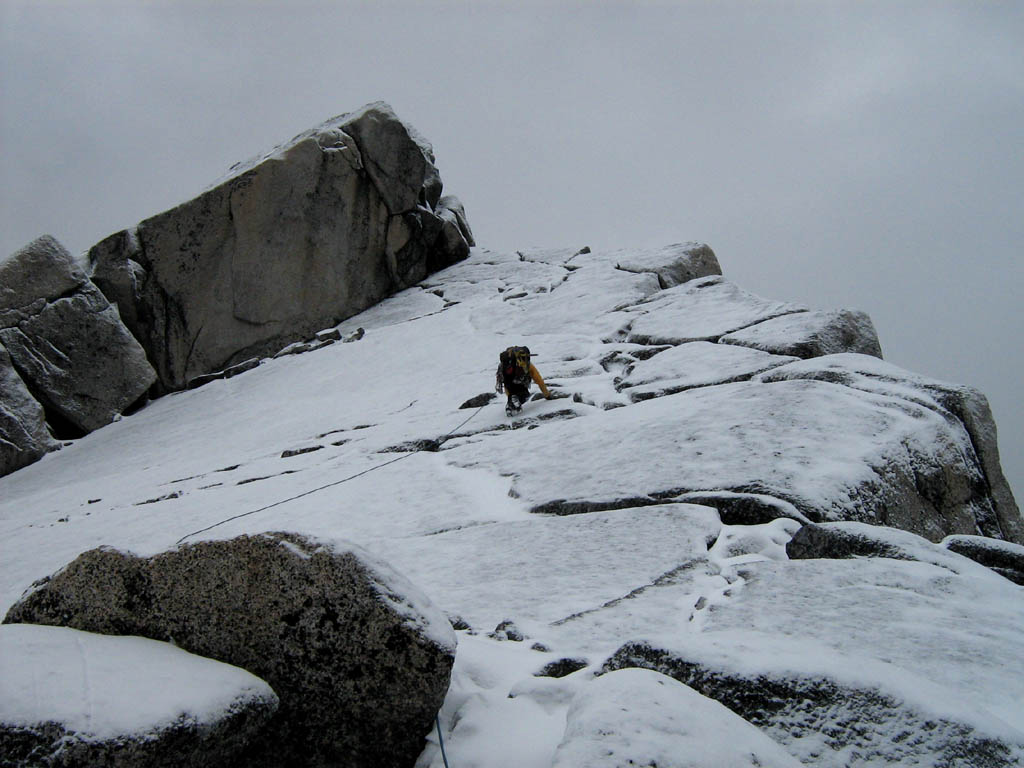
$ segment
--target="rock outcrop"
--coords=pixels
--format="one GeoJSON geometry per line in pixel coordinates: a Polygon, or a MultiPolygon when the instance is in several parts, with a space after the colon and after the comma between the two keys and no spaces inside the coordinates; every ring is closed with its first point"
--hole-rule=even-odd
{"type": "Polygon", "coordinates": [[[232,765],[246,744],[258,734],[278,708],[278,698],[268,684],[244,670],[190,654],[171,645],[138,637],[109,637],[66,628],[25,624],[0,626],[0,765],[22,768],[46,766],[161,766],[165,768],[232,765]]]}
{"type": "Polygon", "coordinates": [[[122,323],[117,311],[75,264],[70,254],[52,237],[44,236],[6,258],[0,265],[0,339],[14,367],[33,396],[45,407],[51,426],[84,434],[105,425],[144,395],[156,376],[142,349],[122,323]]]}
{"type": "Polygon", "coordinates": [[[846,310],[830,311],[813,311],[789,314],[762,322],[723,336],[719,341],[723,343],[750,347],[778,355],[792,355],[803,359],[841,353],[856,353],[882,358],[880,343],[870,317],[865,312],[846,310]]]}
{"type": "Polygon", "coordinates": [[[198,197],[102,241],[88,252],[92,279],[121,310],[126,323],[145,348],[165,390],[180,390],[193,378],[223,369],[248,357],[265,356],[359,312],[468,254],[472,238],[462,205],[453,197],[441,197],[442,186],[430,145],[385,104],[376,103],[325,122],[261,158],[234,167],[229,177],[198,197]]]}
{"type": "Polygon", "coordinates": [[[47,452],[59,446],[47,429],[44,409],[32,396],[12,364],[11,359],[5,348],[0,343],[0,477],[40,459],[47,452]]]}
{"type": "Polygon", "coordinates": [[[173,642],[187,651],[238,666],[266,680],[280,697],[280,709],[259,737],[249,743],[245,757],[247,765],[292,765],[299,754],[303,765],[408,766],[414,762],[447,690],[454,653],[454,636],[445,616],[401,576],[357,548],[336,547],[291,534],[277,533],[190,545],[147,559],[109,549],[90,550],[33,590],[11,609],[4,622],[50,624],[108,634],[135,635],[173,642]]]}

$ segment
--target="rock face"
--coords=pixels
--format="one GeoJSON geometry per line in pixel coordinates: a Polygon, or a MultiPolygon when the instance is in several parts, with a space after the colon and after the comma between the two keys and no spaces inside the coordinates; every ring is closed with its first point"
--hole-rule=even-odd
{"type": "Polygon", "coordinates": [[[5,348],[0,343],[0,477],[37,460],[48,451],[58,447],[58,443],[52,439],[45,423],[45,414],[41,405],[33,398],[15,369],[5,348]]]}
{"type": "Polygon", "coordinates": [[[192,653],[239,666],[266,680],[280,696],[280,709],[260,738],[250,743],[245,757],[247,765],[301,765],[408,766],[414,762],[447,690],[454,653],[454,636],[445,616],[402,577],[359,550],[333,547],[290,534],[278,533],[190,545],[147,560],[109,549],[90,550],[19,601],[4,621],[60,625],[95,632],[169,640],[192,653]]]}
{"type": "Polygon", "coordinates": [[[278,708],[278,699],[269,685],[244,670],[190,654],[169,644],[138,637],[109,637],[66,628],[23,624],[0,626],[0,761],[5,766],[227,766],[259,732],[278,708]]]}
{"type": "Polygon", "coordinates": [[[116,310],[73,262],[71,255],[52,237],[44,236],[8,257],[0,265],[0,339],[27,388],[46,408],[49,420],[85,433],[110,423],[115,416],[144,395],[156,376],[139,344],[125,328],[116,310]]]}
{"type": "Polygon", "coordinates": [[[430,145],[381,102],[325,122],[264,157],[232,168],[232,175],[198,197],[99,243],[88,253],[92,277],[104,293],[119,306],[126,323],[145,348],[164,388],[177,391],[193,378],[220,370],[249,357],[267,355],[359,312],[438,269],[467,256],[472,238],[462,205],[454,197],[441,198],[441,184],[430,145]]]}

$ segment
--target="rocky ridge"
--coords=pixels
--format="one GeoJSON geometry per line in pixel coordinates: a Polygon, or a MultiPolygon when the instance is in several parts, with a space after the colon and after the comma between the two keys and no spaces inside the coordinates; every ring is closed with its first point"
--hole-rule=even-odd
{"type": "MultiPolygon", "coordinates": [[[[66,446],[60,453],[0,480],[0,535],[16,544],[0,571],[6,621],[48,623],[174,641],[261,675],[281,698],[280,714],[223,764],[264,751],[284,763],[348,759],[355,765],[379,765],[375,740],[314,725],[340,705],[369,713],[370,729],[408,736],[389,764],[441,768],[440,735],[463,766],[661,763],[675,757],[709,768],[725,760],[752,765],[1009,767],[1024,761],[1024,674],[1010,661],[1024,655],[1024,609],[1017,584],[1024,527],[1000,467],[994,425],[983,394],[923,377],[881,360],[881,346],[866,314],[850,310],[823,311],[758,296],[726,279],[708,245],[684,243],[639,252],[576,248],[499,253],[483,249],[330,328],[296,330],[301,355],[262,359],[259,342],[220,362],[201,388],[175,394],[66,446]],[[553,394],[508,419],[491,392],[498,350],[527,343],[553,394]],[[365,549],[385,587],[352,587],[353,553],[365,549]],[[346,651],[321,653],[336,629],[356,645],[383,644],[365,663],[346,651]],[[412,726],[382,710],[381,702],[418,700],[412,726]],[[427,662],[419,652],[425,637],[442,638],[427,662]],[[712,754],[705,741],[712,730],[730,749],[712,754]],[[403,674],[398,693],[371,680],[403,674]],[[438,609],[447,613],[459,641],[455,647],[438,609]],[[109,546],[81,554],[85,540],[109,546]]],[[[386,162],[365,167],[401,244],[410,219],[390,213],[413,200],[467,241],[459,206],[442,200],[419,137],[405,130],[415,184],[396,178],[386,162]]],[[[342,155],[365,147],[380,114],[371,108],[339,134],[320,128],[273,155],[236,168],[227,184],[285,156],[306,157],[325,142],[342,155]]],[[[153,283],[148,266],[130,260],[114,270],[122,287],[153,283]]]]}
{"type": "Polygon", "coordinates": [[[40,427],[40,413],[58,438],[76,437],[109,423],[149,392],[153,396],[206,382],[216,375],[305,339],[466,256],[474,241],[461,201],[444,194],[431,145],[380,101],[331,119],[254,160],[235,166],[227,177],[195,198],[107,238],[89,249],[80,268],[61,245],[49,237],[41,238],[0,262],[0,424],[3,428],[0,476],[32,462],[59,445],[40,427]]]}

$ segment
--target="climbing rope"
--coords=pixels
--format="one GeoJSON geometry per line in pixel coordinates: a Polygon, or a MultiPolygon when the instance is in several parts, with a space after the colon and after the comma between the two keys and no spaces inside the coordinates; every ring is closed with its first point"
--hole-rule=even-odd
{"type": "MultiPolygon", "coordinates": [[[[395,463],[423,451],[426,447],[421,447],[416,450],[405,454],[347,477],[265,506],[257,509],[231,516],[204,528],[192,532],[180,538],[176,543],[177,545],[194,536],[206,532],[229,522],[274,508],[297,500],[328,488],[342,484],[395,463]]],[[[474,411],[464,420],[445,435],[437,444],[442,444],[466,424],[488,404],[486,403],[474,411]]]]}
{"type": "Polygon", "coordinates": [[[442,756],[445,768],[449,768],[449,764],[447,758],[442,735],[442,730],[438,712],[435,717],[438,737],[442,756]]]}

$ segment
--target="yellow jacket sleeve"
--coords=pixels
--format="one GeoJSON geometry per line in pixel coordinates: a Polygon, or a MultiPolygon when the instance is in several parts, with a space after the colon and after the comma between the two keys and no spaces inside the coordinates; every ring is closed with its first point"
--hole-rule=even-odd
{"type": "Polygon", "coordinates": [[[531,362],[530,367],[530,374],[532,379],[539,387],[545,398],[550,399],[550,393],[544,381],[536,367],[531,362]]]}

